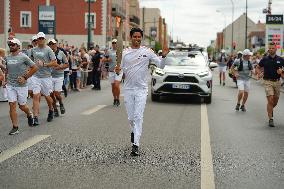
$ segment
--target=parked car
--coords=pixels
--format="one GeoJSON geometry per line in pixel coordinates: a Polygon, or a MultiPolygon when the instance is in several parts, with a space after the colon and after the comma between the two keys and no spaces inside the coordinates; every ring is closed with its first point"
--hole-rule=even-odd
{"type": "Polygon", "coordinates": [[[202,53],[198,52],[194,53],[195,52],[179,52],[171,51],[165,59],[165,63],[166,65],[164,69],[157,68],[153,71],[151,83],[151,97],[152,101],[160,101],[160,96],[173,95],[196,95],[203,98],[206,103],[211,103],[212,99],[212,76],[211,69],[218,66],[215,62],[210,65],[210,62],[205,57],[202,53]]]}

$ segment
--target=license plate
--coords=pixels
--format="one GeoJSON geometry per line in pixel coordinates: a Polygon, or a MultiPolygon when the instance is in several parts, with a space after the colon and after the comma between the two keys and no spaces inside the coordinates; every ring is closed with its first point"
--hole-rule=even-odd
{"type": "Polygon", "coordinates": [[[182,84],[174,84],[173,83],[172,88],[183,89],[189,89],[190,87],[190,85],[182,84]]]}

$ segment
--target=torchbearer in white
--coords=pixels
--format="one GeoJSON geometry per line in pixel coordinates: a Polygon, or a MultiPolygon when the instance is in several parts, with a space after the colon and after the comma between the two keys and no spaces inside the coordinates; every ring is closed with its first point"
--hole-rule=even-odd
{"type": "Polygon", "coordinates": [[[131,47],[123,50],[121,65],[117,64],[116,69],[117,74],[122,70],[125,76],[124,89],[124,100],[128,116],[129,123],[132,129],[131,134],[131,139],[132,147],[131,156],[138,156],[139,152],[138,148],[140,139],[142,132],[143,115],[146,103],[148,91],[148,66],[150,61],[156,64],[157,67],[164,68],[165,64],[164,59],[170,50],[164,48],[162,55],[163,59],[161,60],[151,49],[141,45],[141,41],[143,37],[143,31],[139,28],[132,28],[130,32],[131,43],[132,41],[131,47]]]}

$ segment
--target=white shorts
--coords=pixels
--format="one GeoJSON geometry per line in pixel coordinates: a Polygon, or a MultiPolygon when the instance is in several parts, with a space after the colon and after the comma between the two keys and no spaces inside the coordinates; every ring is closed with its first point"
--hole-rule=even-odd
{"type": "Polygon", "coordinates": [[[219,66],[219,72],[226,72],[226,70],[227,66],[219,66]]]}
{"type": "Polygon", "coordinates": [[[34,76],[33,76],[29,78],[28,77],[27,82],[28,90],[33,90],[33,80],[34,76]]]}
{"type": "Polygon", "coordinates": [[[62,87],[64,79],[64,77],[60,77],[58,78],[52,78],[52,87],[53,91],[61,92],[62,91],[62,87]]]}
{"type": "Polygon", "coordinates": [[[237,80],[238,91],[239,90],[240,90],[244,91],[249,92],[250,86],[250,81],[248,80],[237,80]]]}
{"type": "Polygon", "coordinates": [[[114,81],[121,81],[122,79],[123,74],[121,71],[121,74],[120,72],[118,76],[116,73],[117,72],[109,72],[109,81],[112,83],[114,83],[114,81]]]}
{"type": "Polygon", "coordinates": [[[81,78],[81,71],[79,69],[77,72],[77,79],[80,78],[81,78]]]}
{"type": "Polygon", "coordinates": [[[41,93],[45,96],[49,96],[53,91],[52,82],[51,77],[47,78],[41,78],[33,77],[33,81],[32,79],[33,85],[33,94],[37,94],[41,93]]]}
{"type": "Polygon", "coordinates": [[[7,84],[6,90],[7,88],[8,102],[18,102],[18,104],[23,105],[25,105],[27,103],[28,93],[28,86],[24,87],[15,87],[8,85],[7,84]]]}

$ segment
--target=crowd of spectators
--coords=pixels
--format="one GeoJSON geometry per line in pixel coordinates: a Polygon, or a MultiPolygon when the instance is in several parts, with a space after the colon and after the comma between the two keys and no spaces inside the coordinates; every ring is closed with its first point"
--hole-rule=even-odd
{"type": "MultiPolygon", "coordinates": [[[[97,45],[93,47],[88,50],[83,45],[80,47],[65,45],[61,43],[58,43],[59,48],[66,54],[68,59],[69,67],[64,70],[64,77],[63,90],[66,97],[70,91],[74,91],[79,92],[89,86],[94,90],[101,90],[100,80],[108,80],[109,56],[109,52],[111,48],[104,48],[102,49],[97,45]]],[[[5,88],[4,81],[3,77],[0,82],[0,101],[7,101],[7,94],[5,88]]],[[[5,66],[4,57],[9,52],[2,48],[0,50],[0,72],[4,72],[5,66]]],[[[22,49],[22,52],[28,55],[29,51],[33,46],[31,43],[26,49],[22,49]]]]}

